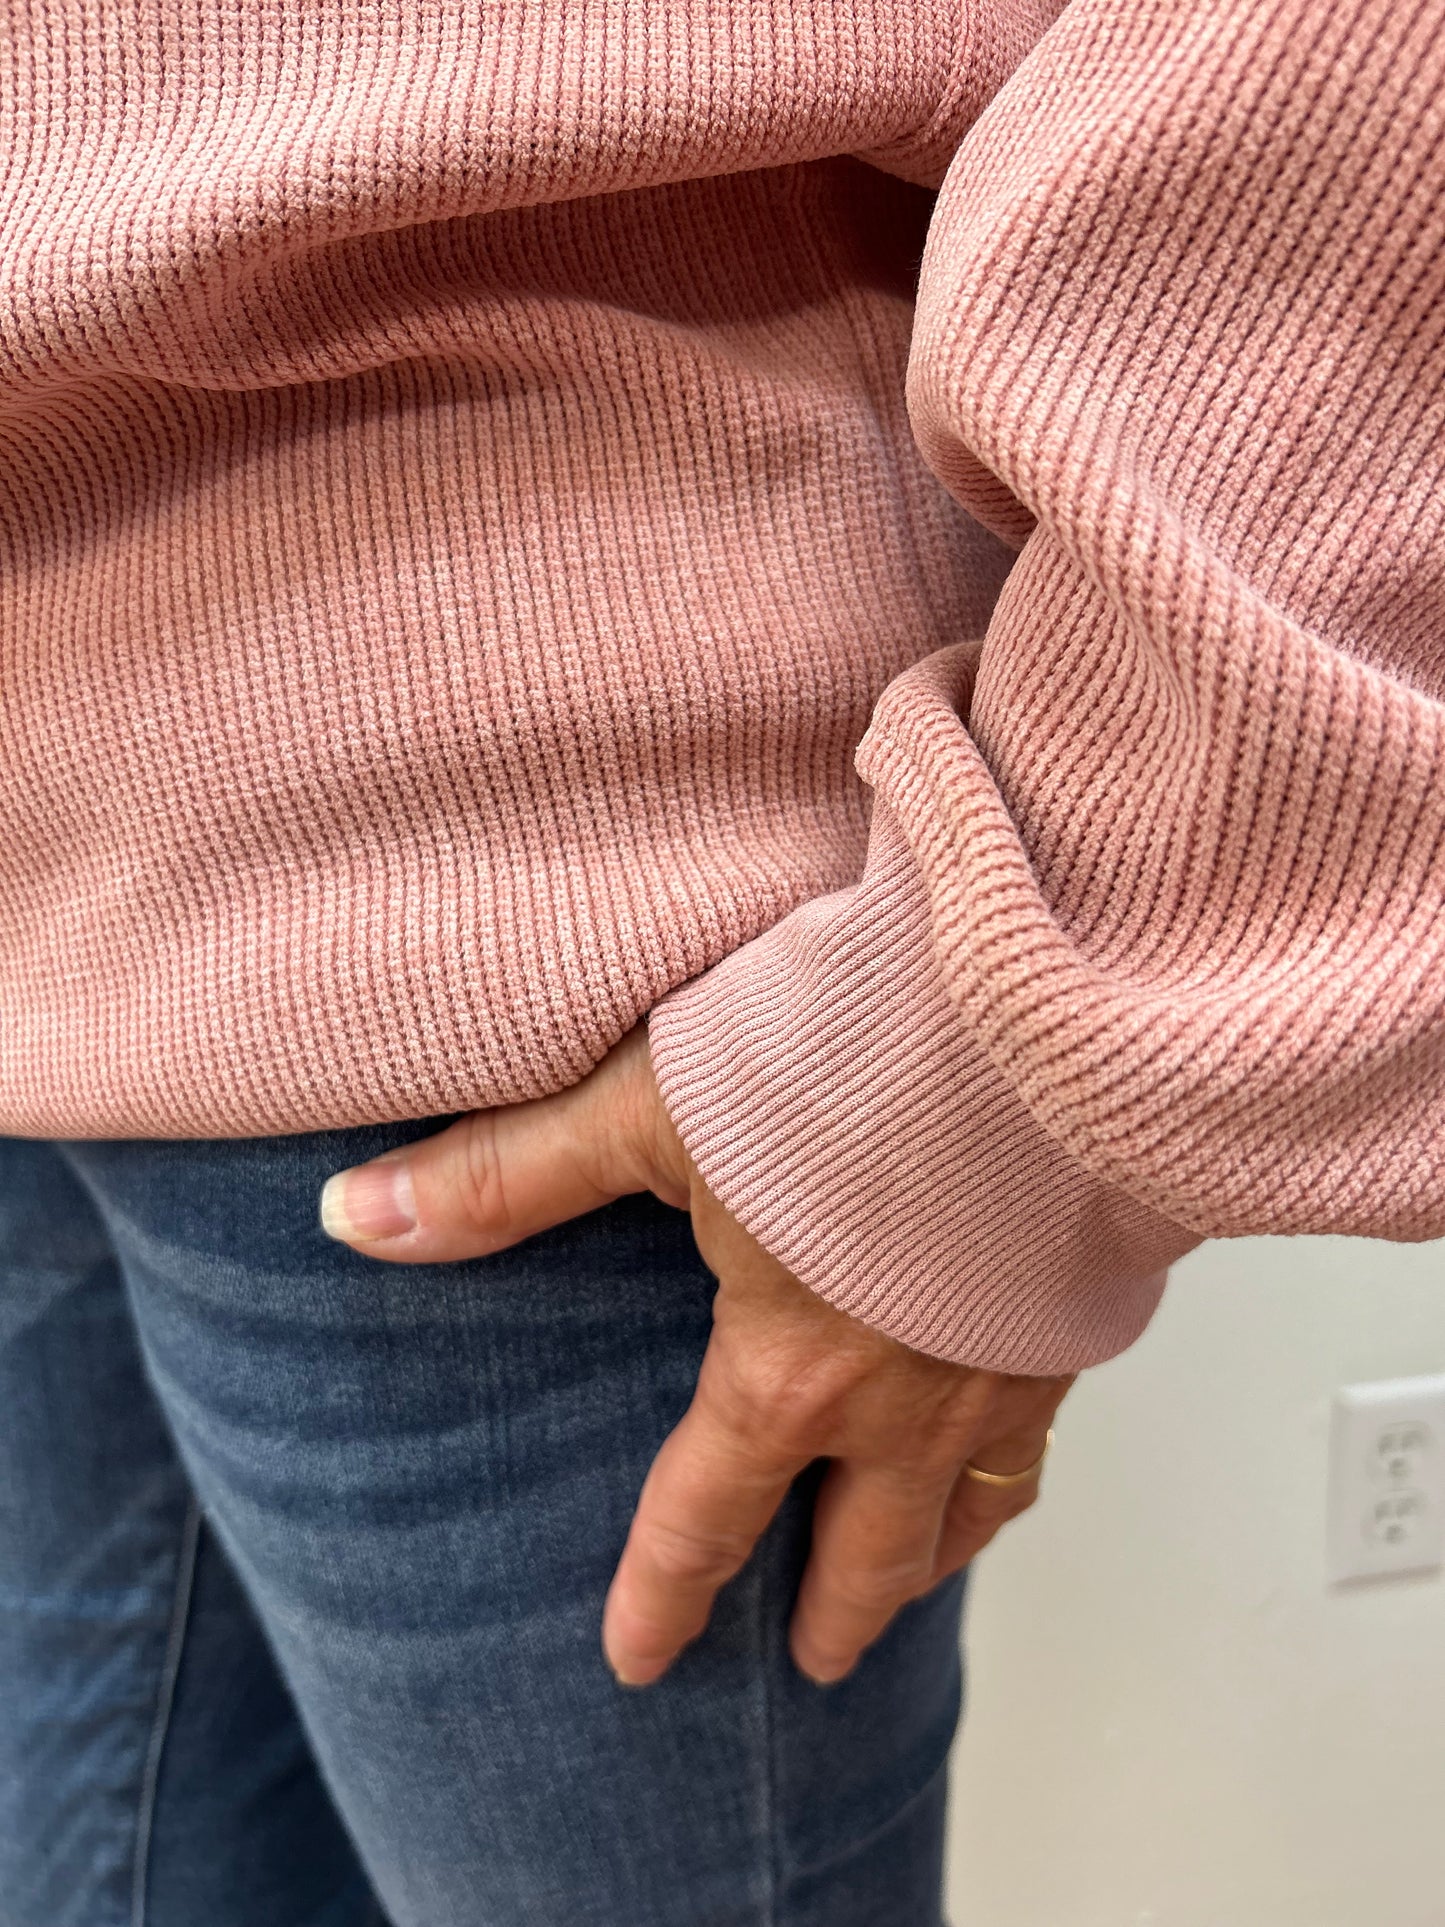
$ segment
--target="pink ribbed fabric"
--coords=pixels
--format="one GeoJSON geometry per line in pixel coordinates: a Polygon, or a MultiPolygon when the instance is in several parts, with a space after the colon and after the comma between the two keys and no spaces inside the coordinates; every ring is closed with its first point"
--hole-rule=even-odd
{"type": "Polygon", "coordinates": [[[911,1343],[953,1358],[1041,1373],[1094,1363],[1138,1335],[1172,1259],[1204,1235],[1332,1229],[1412,1239],[1445,1234],[1445,12],[1410,0],[1072,0],[521,0],[308,4],[303,0],[8,0],[0,50],[0,1128],[35,1135],[231,1135],[337,1126],[539,1096],[576,1080],[644,1013],[667,1106],[720,1198],[817,1291],[911,1343]]]}

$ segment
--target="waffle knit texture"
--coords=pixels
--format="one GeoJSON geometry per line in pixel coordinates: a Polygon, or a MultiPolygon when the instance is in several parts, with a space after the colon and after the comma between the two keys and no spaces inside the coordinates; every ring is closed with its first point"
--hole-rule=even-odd
{"type": "Polygon", "coordinates": [[[1410,1240],[1445,1234],[1445,9],[1432,0],[528,0],[4,0],[0,36],[0,1128],[20,1135],[174,1137],[292,1132],[526,1100],[576,1082],[645,1014],[661,1091],[686,1145],[719,1198],[813,1289],[911,1345],[1027,1373],[1073,1370],[1118,1352],[1144,1327],[1170,1261],[1205,1235],[1335,1230],[1410,1240]]]}

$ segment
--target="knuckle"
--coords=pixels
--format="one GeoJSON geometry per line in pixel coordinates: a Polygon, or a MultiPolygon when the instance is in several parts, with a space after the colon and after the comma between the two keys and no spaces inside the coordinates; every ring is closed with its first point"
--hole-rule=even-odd
{"type": "Polygon", "coordinates": [[[827,1583],[829,1592],[843,1605],[867,1613],[886,1611],[926,1590],[932,1571],[932,1559],[910,1558],[885,1565],[855,1568],[832,1575],[827,1583]]]}
{"type": "Polygon", "coordinates": [[[600,1196],[612,1197],[650,1183],[657,1163],[646,1151],[648,1123],[635,1080],[616,1075],[603,1079],[600,1068],[564,1095],[569,1101],[574,1125],[572,1154],[600,1196]]]}
{"type": "Polygon", "coordinates": [[[929,1483],[951,1482],[967,1455],[970,1437],[963,1429],[945,1425],[933,1429],[921,1440],[912,1456],[912,1465],[920,1480],[929,1483]]]}
{"type": "Polygon", "coordinates": [[[1000,1408],[1007,1411],[1023,1426],[1043,1426],[1049,1423],[1073,1382],[1071,1376],[1035,1377],[1020,1376],[1006,1379],[1000,1401],[1000,1408]]]}
{"type": "Polygon", "coordinates": [[[744,1439],[766,1438],[769,1443],[784,1449],[811,1450],[810,1442],[820,1435],[839,1399],[838,1375],[826,1357],[777,1349],[759,1349],[724,1362],[714,1387],[721,1412],[733,1431],[744,1439]]]}
{"type": "Polygon", "coordinates": [[[746,1559],[751,1546],[739,1535],[707,1538],[685,1529],[654,1521],[648,1531],[648,1554],[655,1572],[665,1581],[676,1584],[721,1585],[737,1571],[746,1559]]]}
{"type": "Polygon", "coordinates": [[[930,1430],[929,1451],[941,1461],[957,1464],[967,1458],[978,1443],[980,1414],[975,1399],[959,1399],[950,1402],[938,1415],[930,1430]]]}
{"type": "Polygon", "coordinates": [[[499,1234],[507,1231],[511,1216],[507,1200],[502,1161],[495,1122],[490,1113],[482,1113],[469,1120],[464,1134],[456,1171],[458,1202],[468,1222],[484,1232],[499,1234]]]}

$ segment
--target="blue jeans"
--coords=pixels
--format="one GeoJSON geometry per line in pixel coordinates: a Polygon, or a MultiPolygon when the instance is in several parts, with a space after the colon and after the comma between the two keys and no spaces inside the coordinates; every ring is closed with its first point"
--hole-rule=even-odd
{"type": "Polygon", "coordinates": [[[909,1607],[845,1683],[819,1690],[791,1668],[784,1640],[818,1469],[801,1479],[755,1557],[723,1594],[708,1631],[657,1688],[631,1692],[612,1681],[598,1646],[601,1604],[649,1460],[685,1407],[709,1331],[711,1284],[684,1214],[645,1196],[623,1200],[488,1259],[439,1267],[383,1267],[327,1240],[316,1222],[316,1195],[327,1174],[440,1127],[440,1119],[268,1140],[59,1144],[0,1139],[0,1927],[805,1927],[937,1927],[947,1757],[959,1707],[959,1580],[909,1607]]]}

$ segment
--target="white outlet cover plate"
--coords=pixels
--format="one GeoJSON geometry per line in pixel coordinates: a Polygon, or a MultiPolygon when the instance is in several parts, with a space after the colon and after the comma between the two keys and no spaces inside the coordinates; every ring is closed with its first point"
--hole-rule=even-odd
{"type": "Polygon", "coordinates": [[[1346,1386],[1335,1393],[1331,1432],[1328,1550],[1329,1577],[1336,1582],[1432,1569],[1445,1562],[1445,1374],[1346,1386]]]}

